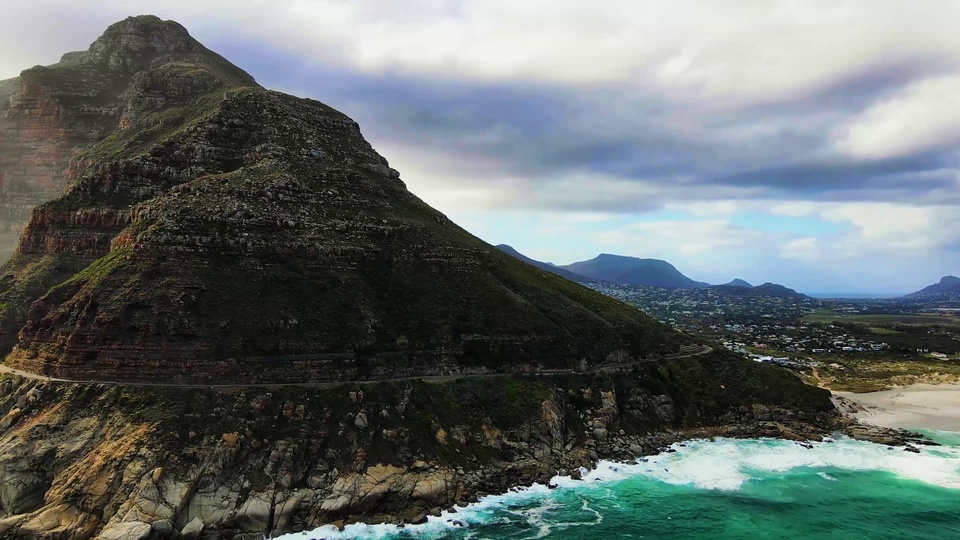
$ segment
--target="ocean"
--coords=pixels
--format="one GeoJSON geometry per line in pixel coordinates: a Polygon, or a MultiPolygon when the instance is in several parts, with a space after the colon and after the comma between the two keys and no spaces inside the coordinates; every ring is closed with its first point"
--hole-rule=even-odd
{"type": "Polygon", "coordinates": [[[843,438],[812,444],[810,448],[795,442],[765,439],[694,441],[673,445],[674,450],[629,464],[602,462],[579,481],[563,477],[554,478],[555,489],[540,485],[482,499],[477,503],[417,526],[351,525],[341,532],[326,526],[314,531],[284,535],[284,539],[320,538],[521,540],[534,539],[566,540],[661,539],[800,539],[960,539],[960,433],[928,432],[942,447],[924,447],[921,453],[843,438]]]}

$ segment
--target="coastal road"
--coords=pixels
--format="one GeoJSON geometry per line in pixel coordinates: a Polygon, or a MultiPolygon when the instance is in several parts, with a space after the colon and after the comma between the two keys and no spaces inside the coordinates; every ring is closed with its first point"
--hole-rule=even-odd
{"type": "MultiPolygon", "coordinates": [[[[447,382],[469,378],[493,378],[514,375],[552,376],[582,373],[611,372],[656,360],[650,359],[611,365],[599,366],[584,372],[571,369],[555,370],[547,370],[529,373],[505,373],[459,374],[424,376],[412,376],[366,380],[358,380],[248,384],[217,384],[160,382],[71,379],[45,376],[19,370],[0,363],[0,374],[8,374],[22,377],[26,379],[47,382],[78,384],[94,384],[124,386],[139,386],[214,389],[237,389],[247,387],[277,388],[286,387],[331,388],[346,385],[362,385],[378,383],[417,380],[434,383],[447,382]]],[[[664,356],[662,360],[672,360],[705,355],[713,352],[713,348],[703,344],[700,350],[687,353],[664,356]]]]}

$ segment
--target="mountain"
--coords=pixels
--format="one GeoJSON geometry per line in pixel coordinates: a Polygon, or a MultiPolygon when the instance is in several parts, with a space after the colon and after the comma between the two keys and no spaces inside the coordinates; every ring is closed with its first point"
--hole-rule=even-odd
{"type": "Polygon", "coordinates": [[[930,285],[916,292],[906,295],[907,297],[921,296],[946,295],[956,293],[960,293],[960,278],[950,275],[949,275],[941,278],[941,279],[938,283],[930,285]]]}
{"type": "Polygon", "coordinates": [[[767,282],[753,288],[753,291],[760,293],[763,296],[767,296],[785,298],[808,298],[807,296],[792,289],[786,287],[782,285],[767,282]]]}
{"type": "Polygon", "coordinates": [[[177,23],[143,15],[114,24],[85,52],[67,54],[58,65],[24,71],[8,100],[1,154],[4,175],[32,194],[8,203],[18,212],[64,187],[62,194],[31,209],[14,255],[0,270],[0,346],[6,355],[0,370],[0,538],[141,539],[258,538],[353,522],[420,523],[441,510],[597,463],[598,459],[632,460],[685,438],[711,436],[814,438],[845,428],[826,391],[805,385],[792,373],[705,346],[622,303],[518,260],[470,235],[408,191],[398,172],[365,141],[356,122],[325,104],[262,89],[251,77],[201,46],[177,23]]]}
{"type": "MultiPolygon", "coordinates": [[[[784,298],[793,298],[800,299],[809,298],[808,296],[781,285],[768,282],[757,286],[734,285],[732,281],[730,284],[712,286],[711,289],[721,294],[731,296],[760,296],[784,298]]],[[[736,282],[741,280],[733,280],[736,282]]]]}
{"type": "Polygon", "coordinates": [[[31,207],[59,196],[69,181],[78,174],[70,169],[81,151],[122,131],[140,133],[144,122],[155,122],[154,133],[165,120],[174,126],[192,114],[184,108],[193,97],[230,86],[257,86],[254,78],[194,40],[178,23],[141,17],[115,24],[86,51],[66,53],[57,65],[28,68],[18,77],[0,82],[0,180],[4,197],[0,213],[0,259],[6,260],[16,248],[19,236],[29,220],[31,207]],[[155,25],[154,42],[146,41],[132,29],[141,24],[155,25]],[[159,114],[145,115],[149,109],[156,113],[162,108],[169,118],[159,114]]]}
{"type": "Polygon", "coordinates": [[[663,260],[651,259],[645,259],[609,254],[601,254],[596,258],[559,267],[596,280],[617,282],[626,284],[676,288],[696,288],[709,286],[709,284],[692,280],[678,271],[674,266],[663,260]]]}
{"type": "Polygon", "coordinates": [[[441,364],[511,369],[522,363],[562,366],[602,360],[617,349],[638,357],[677,349],[684,338],[637,310],[529,266],[471,236],[407,190],[398,173],[363,138],[355,121],[324,104],[263,89],[212,58],[179,25],[151,19],[126,21],[110,29],[85,55],[71,56],[68,64],[44,69],[45,77],[55,81],[78,78],[68,87],[87,94],[86,85],[111,88],[110,96],[124,102],[99,123],[117,122],[115,132],[80,153],[63,196],[34,208],[15,255],[0,271],[0,345],[10,352],[7,365],[38,373],[79,378],[214,378],[218,380],[294,380],[432,372],[441,364]],[[131,27],[151,35],[129,54],[131,27]]]}
{"type": "Polygon", "coordinates": [[[575,273],[557,266],[551,263],[538,261],[525,256],[517,251],[511,246],[505,244],[501,244],[496,246],[500,250],[526,263],[578,283],[591,283],[596,281],[592,279],[575,273]]]}
{"type": "Polygon", "coordinates": [[[754,286],[744,280],[737,278],[726,284],[723,285],[733,287],[738,287],[753,288],[754,286]]]}

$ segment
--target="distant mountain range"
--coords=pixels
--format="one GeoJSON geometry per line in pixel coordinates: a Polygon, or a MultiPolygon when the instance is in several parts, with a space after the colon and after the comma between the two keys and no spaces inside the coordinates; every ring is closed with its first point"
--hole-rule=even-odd
{"type": "Polygon", "coordinates": [[[712,289],[723,294],[731,296],[761,296],[783,298],[808,298],[808,296],[786,287],[782,285],[767,282],[757,286],[751,286],[735,285],[729,284],[713,286],[712,289]]]}
{"type": "Polygon", "coordinates": [[[938,283],[930,285],[916,292],[906,295],[908,297],[953,294],[960,294],[960,278],[950,275],[949,275],[941,278],[941,279],[938,283]]]}
{"type": "Polygon", "coordinates": [[[597,281],[587,277],[546,262],[543,262],[532,259],[520,253],[510,246],[505,244],[501,244],[496,246],[500,250],[530,265],[537,267],[578,283],[591,283],[597,281]]]}
{"type": "Polygon", "coordinates": [[[726,284],[716,286],[691,279],[683,274],[668,262],[656,259],[645,259],[609,254],[602,254],[593,259],[561,266],[532,259],[520,253],[509,245],[502,244],[495,247],[520,260],[536,267],[553,273],[575,282],[586,284],[606,281],[637,286],[648,286],[689,289],[698,288],[711,288],[721,293],[733,296],[766,296],[786,298],[807,298],[803,294],[784,286],[768,282],[758,286],[754,286],[742,279],[735,279],[726,284]]]}
{"type": "Polygon", "coordinates": [[[558,267],[592,279],[635,285],[653,286],[675,288],[691,288],[710,287],[708,283],[695,281],[683,274],[668,262],[656,259],[643,259],[632,257],[609,254],[602,254],[593,259],[558,267]]]}

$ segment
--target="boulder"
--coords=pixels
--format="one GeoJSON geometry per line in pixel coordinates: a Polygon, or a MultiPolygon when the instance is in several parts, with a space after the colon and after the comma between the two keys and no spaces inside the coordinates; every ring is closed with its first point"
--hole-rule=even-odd
{"type": "Polygon", "coordinates": [[[103,529],[97,539],[98,540],[146,540],[150,535],[152,528],[150,524],[139,522],[124,522],[113,525],[109,525],[103,529]]]}
{"type": "Polygon", "coordinates": [[[198,517],[196,517],[183,527],[181,534],[186,540],[197,538],[203,530],[204,526],[203,520],[198,517]]]}

